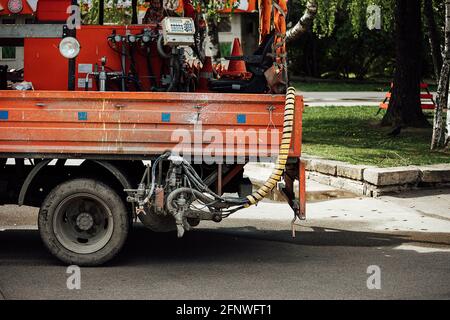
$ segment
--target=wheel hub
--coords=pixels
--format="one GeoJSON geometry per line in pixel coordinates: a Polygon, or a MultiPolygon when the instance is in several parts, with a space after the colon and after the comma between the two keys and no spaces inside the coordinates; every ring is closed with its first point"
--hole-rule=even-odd
{"type": "Polygon", "coordinates": [[[89,193],[84,193],[80,192],[68,196],[61,201],[55,210],[53,217],[53,230],[56,237],[60,244],[66,249],[78,254],[90,254],[98,251],[107,245],[111,239],[114,229],[114,224],[112,212],[105,201],[98,197],[89,193]]]}
{"type": "Polygon", "coordinates": [[[78,228],[84,231],[91,229],[94,223],[94,221],[92,215],[88,213],[82,213],[77,216],[76,223],[78,228]]]}

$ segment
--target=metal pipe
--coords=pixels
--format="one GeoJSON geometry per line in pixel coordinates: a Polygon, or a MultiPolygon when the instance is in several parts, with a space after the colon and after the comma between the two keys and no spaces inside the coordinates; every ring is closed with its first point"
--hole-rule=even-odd
{"type": "MultiPolygon", "coordinates": [[[[74,91],[75,89],[75,83],[76,63],[76,58],[74,58],[68,60],[68,91],[74,91]]],[[[76,28],[71,29],[66,25],[64,25],[62,38],[71,37],[77,38],[76,37],[76,28]]]]}
{"type": "Polygon", "coordinates": [[[98,23],[99,25],[103,25],[104,23],[104,0],[99,0],[99,10],[98,23]]]}
{"type": "Polygon", "coordinates": [[[220,197],[222,194],[222,173],[223,173],[222,169],[222,165],[220,162],[218,165],[218,171],[217,188],[217,193],[220,197]]]}
{"type": "Polygon", "coordinates": [[[173,191],[167,196],[166,201],[166,206],[168,211],[172,214],[176,212],[177,210],[178,209],[173,206],[173,200],[181,193],[185,193],[189,195],[194,194],[194,196],[206,204],[214,201],[214,199],[209,197],[206,195],[195,189],[188,188],[184,187],[177,189],[173,191]]]}
{"type": "Polygon", "coordinates": [[[87,73],[85,80],[85,91],[88,91],[89,89],[89,78],[93,73],[91,72],[89,73],[87,73]]]}
{"type": "Polygon", "coordinates": [[[100,92],[104,92],[106,91],[106,87],[107,75],[104,69],[99,73],[99,90],[100,92]]]}
{"type": "Polygon", "coordinates": [[[159,54],[162,58],[167,59],[171,57],[171,55],[166,53],[164,50],[163,45],[163,35],[160,35],[157,40],[157,50],[159,54]]]}
{"type": "Polygon", "coordinates": [[[137,7],[137,0],[132,0],[132,17],[131,24],[138,24],[138,20],[137,7]]]}
{"type": "Polygon", "coordinates": [[[121,58],[122,72],[122,76],[121,83],[123,93],[125,90],[126,92],[126,85],[125,81],[126,75],[126,47],[124,42],[122,42],[122,49],[121,58]]]}
{"type": "Polygon", "coordinates": [[[0,65],[0,90],[6,90],[7,88],[7,78],[8,66],[6,65],[0,65]]]}

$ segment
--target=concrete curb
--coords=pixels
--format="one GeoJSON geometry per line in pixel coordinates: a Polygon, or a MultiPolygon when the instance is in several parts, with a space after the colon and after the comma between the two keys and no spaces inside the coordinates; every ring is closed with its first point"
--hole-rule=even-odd
{"type": "Polygon", "coordinates": [[[446,164],[381,168],[372,166],[358,165],[353,165],[348,163],[307,156],[303,156],[303,160],[307,171],[307,178],[320,183],[349,191],[361,195],[375,197],[386,193],[403,191],[421,188],[432,188],[450,186],[450,163],[446,164]]]}

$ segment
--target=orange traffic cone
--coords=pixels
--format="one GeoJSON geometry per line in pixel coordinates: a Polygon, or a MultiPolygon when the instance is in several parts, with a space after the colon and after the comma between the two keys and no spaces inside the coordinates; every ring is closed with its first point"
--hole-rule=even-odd
{"type": "Polygon", "coordinates": [[[205,60],[199,74],[199,85],[197,90],[195,91],[200,92],[208,92],[208,84],[209,80],[213,78],[213,73],[212,62],[211,57],[205,57],[205,60]]]}
{"type": "MultiPolygon", "coordinates": [[[[227,73],[231,75],[234,74],[244,74],[248,71],[246,69],[245,62],[242,60],[230,60],[228,65],[227,72],[227,73]]],[[[231,56],[243,56],[243,51],[242,51],[240,43],[239,38],[235,38],[233,44],[232,52],[231,56]]]]}

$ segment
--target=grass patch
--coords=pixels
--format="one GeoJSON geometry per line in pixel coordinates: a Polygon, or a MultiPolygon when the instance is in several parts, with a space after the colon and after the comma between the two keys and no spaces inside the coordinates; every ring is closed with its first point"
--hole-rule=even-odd
{"type": "MultiPolygon", "coordinates": [[[[357,164],[373,165],[383,167],[413,165],[422,165],[442,163],[450,163],[450,152],[431,152],[429,148],[431,139],[432,129],[428,128],[421,129],[413,128],[403,129],[400,135],[396,137],[389,137],[390,128],[379,127],[379,124],[383,114],[376,115],[377,107],[357,106],[359,107],[306,107],[303,116],[303,153],[310,155],[357,164]]],[[[431,124],[432,113],[427,113],[431,124]]]]}
{"type": "MultiPolygon", "coordinates": [[[[385,92],[389,91],[390,86],[390,82],[383,83],[359,82],[352,83],[352,82],[298,82],[293,82],[293,86],[299,91],[306,92],[354,92],[365,91],[370,92],[374,91],[379,92],[385,92]]],[[[429,88],[430,91],[436,91],[436,85],[430,85],[429,88]]]]}
{"type": "Polygon", "coordinates": [[[372,91],[385,92],[389,90],[390,84],[388,83],[384,84],[376,83],[365,83],[363,82],[359,83],[337,82],[293,82],[293,86],[299,91],[306,92],[349,92],[368,91],[372,91]]]}

